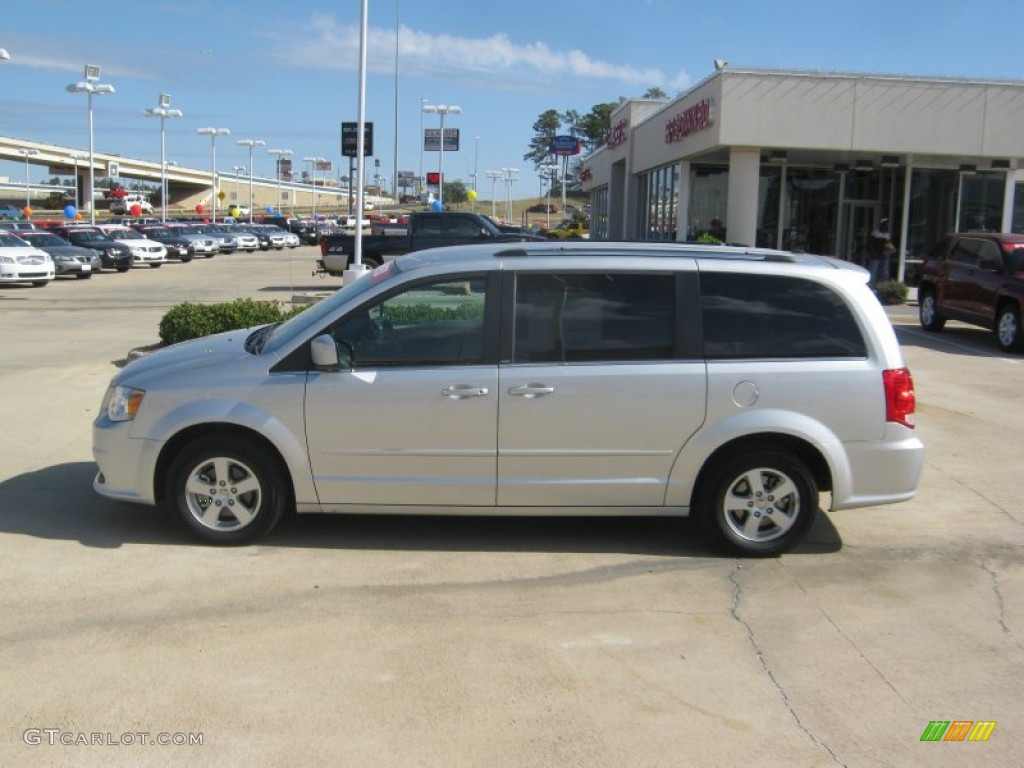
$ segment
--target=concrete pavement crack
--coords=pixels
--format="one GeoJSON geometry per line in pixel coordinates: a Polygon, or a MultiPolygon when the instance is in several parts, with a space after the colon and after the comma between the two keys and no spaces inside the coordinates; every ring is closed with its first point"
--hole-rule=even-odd
{"type": "Polygon", "coordinates": [[[736,563],[728,578],[733,587],[732,603],[730,607],[730,613],[733,619],[745,629],[750,643],[761,668],[778,692],[787,710],[799,729],[816,745],[822,750],[829,755],[834,763],[847,768],[846,764],[842,762],[833,750],[804,724],[791,703],[785,689],[773,673],[766,660],[753,630],[749,623],[739,616],[739,605],[742,594],[742,588],[737,579],[737,574],[742,568],[742,564],[736,563]]]}
{"type": "Polygon", "coordinates": [[[996,571],[991,567],[988,558],[980,560],[979,565],[984,572],[989,576],[996,601],[997,615],[997,620],[1003,632],[1010,640],[1014,645],[1023,650],[1024,646],[1007,624],[1005,623],[1004,600],[996,571]]]}

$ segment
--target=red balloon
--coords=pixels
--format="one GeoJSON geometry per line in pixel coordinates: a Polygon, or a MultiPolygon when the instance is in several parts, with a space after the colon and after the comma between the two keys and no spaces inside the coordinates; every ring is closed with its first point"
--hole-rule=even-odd
{"type": "Polygon", "coordinates": [[[140,216],[142,212],[142,208],[139,204],[135,204],[130,207],[130,212],[132,216],[136,217],[140,216]]]}
{"type": "Polygon", "coordinates": [[[198,204],[195,208],[196,213],[202,214],[204,211],[204,207],[202,204],[198,204]]]}

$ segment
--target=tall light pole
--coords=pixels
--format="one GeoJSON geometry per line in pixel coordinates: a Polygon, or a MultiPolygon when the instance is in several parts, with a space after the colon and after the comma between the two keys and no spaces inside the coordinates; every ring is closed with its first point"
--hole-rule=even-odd
{"type": "Polygon", "coordinates": [[[160,151],[161,173],[161,221],[166,223],[167,213],[167,189],[165,147],[165,120],[184,116],[181,110],[170,108],[170,94],[160,94],[157,107],[144,110],[144,116],[160,118],[160,151]]]}
{"type": "Polygon", "coordinates": [[[307,156],[302,159],[310,165],[310,178],[312,185],[312,202],[311,215],[314,220],[316,217],[316,167],[317,163],[326,162],[325,158],[318,156],[307,156]]]}
{"type": "Polygon", "coordinates": [[[506,220],[512,222],[512,184],[518,180],[518,168],[502,168],[501,171],[506,184],[506,193],[507,211],[506,220]]]}
{"type": "Polygon", "coordinates": [[[212,192],[211,196],[212,216],[212,221],[216,224],[217,191],[216,140],[217,136],[224,135],[230,135],[230,130],[226,128],[203,127],[195,130],[198,135],[209,135],[211,139],[211,156],[212,192]]]}
{"type": "Polygon", "coordinates": [[[439,169],[439,192],[438,199],[443,210],[443,193],[444,175],[443,171],[444,151],[444,128],[445,116],[448,114],[461,114],[462,110],[461,106],[451,105],[433,105],[427,104],[422,107],[422,111],[426,113],[435,113],[439,115],[440,119],[439,169]]]}
{"type": "Polygon", "coordinates": [[[90,215],[90,223],[95,224],[95,206],[94,202],[95,174],[93,117],[92,99],[94,95],[112,94],[116,91],[112,85],[99,83],[100,67],[95,65],[84,65],[84,79],[77,83],[66,86],[66,91],[72,93],[79,93],[83,92],[87,94],[89,149],[89,186],[88,199],[90,215]]]}
{"type": "Polygon", "coordinates": [[[540,169],[545,172],[545,176],[548,182],[547,191],[546,218],[546,228],[550,229],[551,188],[557,176],[557,171],[558,167],[556,163],[549,163],[540,165],[540,169]]]}
{"type": "Polygon", "coordinates": [[[268,149],[267,153],[275,156],[275,174],[277,178],[277,209],[279,214],[281,211],[281,194],[282,158],[289,157],[294,153],[291,149],[268,149]]]}
{"type": "Polygon", "coordinates": [[[243,165],[236,165],[231,167],[235,173],[236,179],[236,183],[235,187],[236,193],[240,186],[240,174],[247,171],[247,167],[243,165]]]}
{"type": "Polygon", "coordinates": [[[35,149],[26,149],[22,148],[17,151],[23,156],[25,160],[25,207],[30,209],[30,185],[29,156],[39,155],[39,151],[35,149]]]}
{"type": "Polygon", "coordinates": [[[424,154],[424,145],[425,141],[423,120],[424,108],[429,98],[421,96],[420,99],[421,108],[420,115],[419,147],[420,150],[419,155],[420,159],[419,164],[419,177],[417,187],[417,197],[421,194],[423,190],[424,172],[423,168],[424,154]]]}
{"type": "Polygon", "coordinates": [[[503,177],[502,172],[497,170],[489,170],[484,174],[492,180],[492,218],[496,218],[496,183],[498,179],[503,177]]]}
{"type": "Polygon", "coordinates": [[[78,161],[87,156],[80,152],[76,151],[68,153],[73,161],[74,169],[74,206],[77,213],[80,209],[79,190],[78,167],[78,161]]]}
{"type": "Polygon", "coordinates": [[[247,146],[249,150],[249,223],[253,224],[253,173],[254,169],[253,162],[253,151],[254,147],[263,147],[267,143],[263,140],[247,139],[237,140],[235,143],[241,146],[247,146]]]}

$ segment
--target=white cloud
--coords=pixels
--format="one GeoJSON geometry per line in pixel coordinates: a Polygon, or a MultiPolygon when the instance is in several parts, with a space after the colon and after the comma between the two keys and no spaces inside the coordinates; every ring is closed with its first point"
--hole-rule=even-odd
{"type": "MultiPolygon", "coordinates": [[[[614,81],[632,86],[681,87],[691,81],[684,72],[671,78],[657,68],[638,68],[597,59],[578,49],[557,50],[543,42],[517,43],[500,33],[480,38],[422,32],[402,26],[399,31],[399,66],[403,71],[430,75],[477,74],[498,74],[511,79],[522,75],[534,80],[538,75],[614,81]]],[[[331,14],[316,14],[304,28],[308,30],[302,46],[296,49],[292,40],[282,44],[276,55],[280,62],[306,67],[354,70],[358,67],[359,29],[357,25],[340,23],[331,14]]],[[[371,28],[367,32],[367,66],[372,71],[393,71],[395,52],[395,29],[371,28]]]]}

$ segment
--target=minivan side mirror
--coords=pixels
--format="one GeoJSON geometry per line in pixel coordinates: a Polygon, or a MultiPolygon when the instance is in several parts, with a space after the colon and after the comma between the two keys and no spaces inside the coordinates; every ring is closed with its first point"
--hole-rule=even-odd
{"type": "Polygon", "coordinates": [[[336,343],[333,337],[329,334],[321,334],[310,341],[311,361],[318,370],[329,371],[350,370],[352,366],[352,355],[351,348],[343,342],[336,343]]]}

